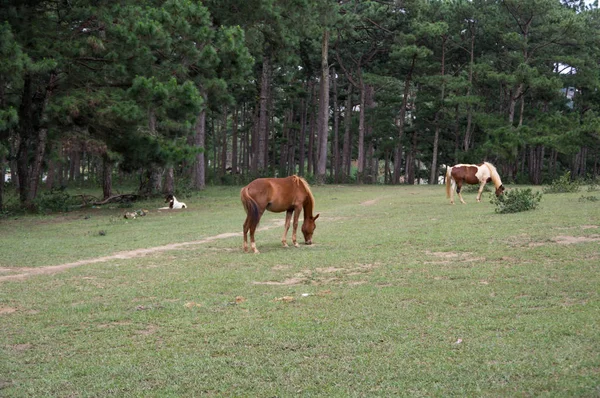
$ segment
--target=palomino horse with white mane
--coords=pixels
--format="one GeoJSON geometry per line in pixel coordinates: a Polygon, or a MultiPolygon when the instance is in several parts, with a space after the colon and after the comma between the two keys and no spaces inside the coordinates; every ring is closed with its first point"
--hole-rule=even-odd
{"type": "Polygon", "coordinates": [[[254,253],[259,253],[256,247],[254,235],[260,220],[265,210],[278,213],[286,212],[285,228],[282,238],[283,247],[287,247],[287,235],[290,225],[292,214],[294,215],[292,241],[297,248],[296,234],[300,212],[304,210],[304,221],[302,227],[302,232],[307,245],[312,244],[312,236],[316,227],[315,222],[319,215],[313,216],[315,201],[309,186],[303,178],[294,175],[284,178],[260,178],[253,181],[241,190],[241,200],[247,215],[243,228],[243,250],[248,252],[247,236],[248,230],[250,233],[251,247],[254,253]]]}
{"type": "Polygon", "coordinates": [[[504,192],[505,188],[502,183],[501,179],[495,167],[491,163],[485,162],[479,165],[467,164],[459,164],[447,168],[446,177],[446,187],[447,197],[450,198],[450,203],[454,205],[454,190],[456,190],[461,202],[465,204],[461,194],[461,188],[464,183],[471,184],[480,184],[477,196],[477,202],[480,202],[482,192],[487,182],[493,182],[496,188],[495,192],[496,196],[500,196],[504,192]]]}

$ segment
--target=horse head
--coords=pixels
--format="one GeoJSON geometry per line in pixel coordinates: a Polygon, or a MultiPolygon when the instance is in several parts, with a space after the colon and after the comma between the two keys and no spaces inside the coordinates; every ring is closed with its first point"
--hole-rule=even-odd
{"type": "Polygon", "coordinates": [[[501,185],[495,189],[495,194],[497,197],[501,196],[504,192],[505,191],[505,187],[502,185],[501,185]]]}
{"type": "Polygon", "coordinates": [[[314,217],[310,216],[305,218],[305,219],[302,226],[302,232],[304,236],[305,242],[305,244],[310,245],[312,244],[312,236],[316,227],[315,221],[319,216],[321,214],[318,214],[314,217]]]}

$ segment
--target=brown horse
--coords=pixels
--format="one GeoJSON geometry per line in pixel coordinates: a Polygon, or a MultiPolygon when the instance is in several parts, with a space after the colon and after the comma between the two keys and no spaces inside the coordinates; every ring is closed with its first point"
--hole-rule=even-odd
{"type": "Polygon", "coordinates": [[[244,239],[243,244],[244,251],[248,252],[247,236],[248,230],[250,233],[251,247],[254,253],[259,253],[256,247],[254,235],[260,220],[265,210],[273,212],[286,212],[285,230],[282,239],[283,246],[287,248],[287,233],[289,229],[292,215],[294,213],[292,242],[297,248],[296,234],[300,212],[304,209],[304,219],[302,230],[306,245],[312,244],[312,236],[316,227],[315,222],[319,214],[313,217],[314,199],[308,183],[302,178],[295,175],[284,178],[260,178],[253,181],[241,190],[241,200],[247,215],[243,228],[244,239]]]}
{"type": "Polygon", "coordinates": [[[482,192],[487,182],[493,182],[496,188],[495,192],[496,196],[500,196],[504,192],[505,188],[495,167],[491,163],[485,162],[479,165],[465,164],[459,164],[447,168],[446,177],[446,187],[447,197],[451,199],[451,204],[454,204],[454,190],[456,190],[460,200],[463,204],[467,203],[463,199],[461,193],[462,185],[465,183],[474,185],[475,183],[480,185],[477,196],[477,202],[480,202],[482,192]]]}

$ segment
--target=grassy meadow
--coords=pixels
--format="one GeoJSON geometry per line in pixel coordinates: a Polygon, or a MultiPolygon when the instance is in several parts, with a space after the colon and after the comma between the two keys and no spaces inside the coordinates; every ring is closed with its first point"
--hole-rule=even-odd
{"type": "Polygon", "coordinates": [[[136,203],[132,209],[92,208],[64,214],[0,219],[0,397],[189,397],[196,396],[257,397],[475,396],[492,397],[535,396],[600,397],[600,204],[578,200],[582,193],[545,194],[537,210],[511,214],[496,214],[487,192],[478,204],[472,191],[463,195],[468,204],[450,206],[442,186],[333,186],[313,187],[319,219],[312,246],[281,248],[284,214],[265,213],[257,236],[258,255],[242,252],[241,228],[245,217],[239,198],[239,187],[211,187],[191,198],[178,198],[190,207],[181,211],[158,211],[163,201],[136,203]],[[132,220],[123,219],[125,210],[148,209],[149,215],[132,220]]]}

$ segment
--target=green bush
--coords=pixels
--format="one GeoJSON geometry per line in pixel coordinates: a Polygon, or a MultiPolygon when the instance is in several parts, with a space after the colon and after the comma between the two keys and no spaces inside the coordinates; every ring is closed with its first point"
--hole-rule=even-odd
{"type": "Polygon", "coordinates": [[[588,196],[586,196],[583,195],[579,198],[579,202],[583,202],[588,201],[595,202],[600,200],[598,197],[592,195],[588,196]]]}
{"type": "Polygon", "coordinates": [[[580,183],[577,181],[572,181],[571,179],[570,172],[566,172],[565,174],[552,182],[550,186],[542,188],[544,193],[561,193],[578,192],[580,188],[580,183]]]}
{"type": "Polygon", "coordinates": [[[506,190],[502,196],[492,198],[491,203],[496,205],[495,211],[498,213],[513,213],[535,209],[541,200],[542,196],[542,192],[533,192],[531,188],[523,189],[517,189],[506,190]]]}
{"type": "Polygon", "coordinates": [[[70,210],[72,206],[77,204],[76,200],[62,189],[53,189],[50,191],[44,192],[35,199],[35,206],[40,213],[61,212],[66,212],[70,210]]]}
{"type": "Polygon", "coordinates": [[[587,191],[590,192],[594,192],[599,190],[600,188],[600,177],[596,176],[597,177],[589,177],[587,181],[588,186],[587,191]]]}

